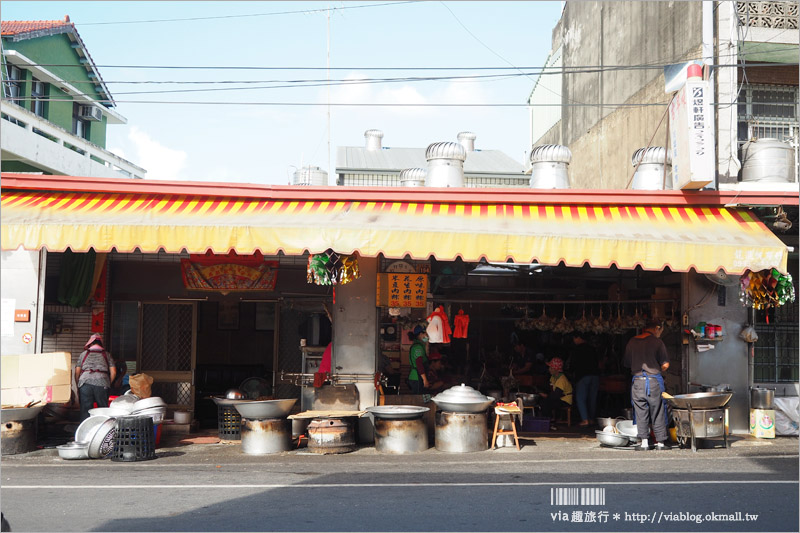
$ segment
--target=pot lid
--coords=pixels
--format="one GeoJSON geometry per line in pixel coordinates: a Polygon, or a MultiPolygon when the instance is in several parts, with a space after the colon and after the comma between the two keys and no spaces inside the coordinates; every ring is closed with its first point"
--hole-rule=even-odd
{"type": "Polygon", "coordinates": [[[462,383],[461,385],[458,385],[444,391],[433,397],[433,401],[439,401],[451,403],[469,403],[484,402],[489,400],[489,398],[473,388],[462,383]]]}

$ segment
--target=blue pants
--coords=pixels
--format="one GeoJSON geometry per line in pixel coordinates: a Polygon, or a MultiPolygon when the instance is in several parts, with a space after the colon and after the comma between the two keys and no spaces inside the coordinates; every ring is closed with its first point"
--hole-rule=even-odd
{"type": "Polygon", "coordinates": [[[590,420],[596,417],[596,406],[599,387],[599,376],[595,375],[588,375],[582,377],[576,384],[575,392],[577,405],[581,420],[590,420]]]}
{"type": "Polygon", "coordinates": [[[93,409],[93,403],[97,402],[97,407],[108,407],[108,401],[109,389],[101,386],[84,383],[79,389],[80,415],[80,420],[81,422],[89,417],[89,409],[93,409]]]}
{"type": "Polygon", "coordinates": [[[666,411],[662,397],[662,389],[657,379],[651,377],[646,379],[637,378],[633,380],[632,389],[632,401],[636,417],[637,435],[641,440],[649,437],[650,426],[652,426],[656,442],[667,442],[666,411]],[[647,380],[649,380],[649,395],[647,391],[647,380]]]}

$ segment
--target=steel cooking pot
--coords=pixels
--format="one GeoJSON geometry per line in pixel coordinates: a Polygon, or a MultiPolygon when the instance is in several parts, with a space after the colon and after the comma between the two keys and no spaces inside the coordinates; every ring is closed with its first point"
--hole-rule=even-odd
{"type": "Polygon", "coordinates": [[[233,389],[228,389],[225,393],[225,398],[232,400],[241,400],[245,398],[244,393],[238,389],[231,388],[233,389]]]}
{"type": "Polygon", "coordinates": [[[774,389],[770,389],[758,387],[754,387],[750,389],[751,397],[751,409],[765,409],[769,410],[774,408],[774,389]]]}
{"type": "Polygon", "coordinates": [[[475,389],[462,383],[461,385],[455,386],[440,393],[433,397],[432,400],[441,410],[450,412],[477,413],[485,410],[494,403],[495,398],[491,396],[486,396],[475,389]]]}

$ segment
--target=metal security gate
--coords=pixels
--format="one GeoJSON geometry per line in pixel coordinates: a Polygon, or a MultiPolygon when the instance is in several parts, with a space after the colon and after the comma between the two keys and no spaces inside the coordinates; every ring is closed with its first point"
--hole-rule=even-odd
{"type": "Polygon", "coordinates": [[[153,377],[152,395],[161,397],[171,409],[182,410],[194,410],[194,384],[193,379],[196,355],[195,335],[196,303],[156,303],[142,302],[142,308],[140,334],[140,350],[137,369],[153,377]]]}

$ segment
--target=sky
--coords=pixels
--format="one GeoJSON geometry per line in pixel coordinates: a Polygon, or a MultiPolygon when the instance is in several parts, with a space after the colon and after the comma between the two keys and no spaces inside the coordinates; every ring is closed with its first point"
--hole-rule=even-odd
{"type": "Polygon", "coordinates": [[[43,2],[3,0],[2,20],[58,20],[69,14],[127,124],[108,126],[107,149],[146,169],[148,179],[287,184],[297,169],[310,164],[326,170],[333,185],[337,146],[364,146],[366,129],[383,130],[383,147],[426,147],[432,142],[455,141],[459,131],[476,133],[475,149],[500,150],[522,164],[530,148],[529,110],[524,106],[550,51],[552,31],[561,14],[562,2],[534,1],[354,1],[325,2],[137,1],[43,2]],[[453,108],[435,104],[471,104],[453,108]]]}

